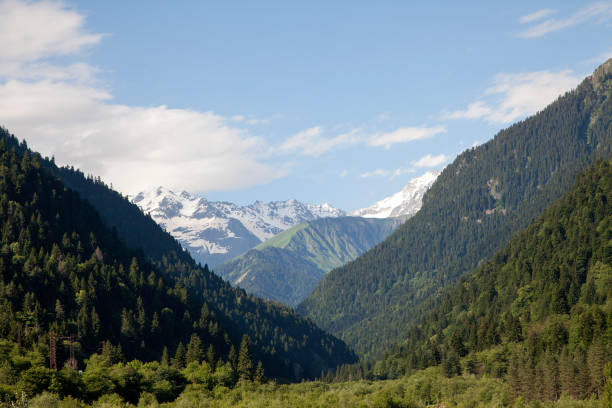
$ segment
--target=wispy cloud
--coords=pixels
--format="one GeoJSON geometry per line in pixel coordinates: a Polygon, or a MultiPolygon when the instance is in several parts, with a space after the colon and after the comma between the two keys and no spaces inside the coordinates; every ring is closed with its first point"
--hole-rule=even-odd
{"type": "Polygon", "coordinates": [[[365,172],[361,174],[360,175],[361,178],[382,177],[387,176],[391,173],[390,172],[389,170],[380,169],[376,169],[371,171],[365,172]]]}
{"type": "Polygon", "coordinates": [[[493,77],[492,84],[479,99],[469,104],[466,109],[443,113],[441,118],[447,120],[454,119],[483,119],[489,122],[499,124],[506,124],[535,113],[539,111],[552,102],[560,95],[570,90],[580,83],[581,77],[568,70],[558,72],[542,71],[515,74],[501,73],[493,77]]]}
{"type": "MultiPolygon", "coordinates": [[[[536,24],[518,33],[518,37],[525,38],[536,38],[544,36],[550,33],[565,29],[590,22],[600,23],[609,20],[612,16],[612,2],[607,1],[605,2],[598,2],[589,4],[566,18],[550,18],[536,24]]],[[[550,10],[544,9],[523,17],[518,20],[522,23],[526,23],[539,21],[543,18],[552,14],[550,10]]]]}
{"type": "Polygon", "coordinates": [[[439,166],[447,161],[448,161],[449,157],[444,154],[434,155],[428,154],[413,162],[413,165],[420,168],[431,168],[439,166]]]}
{"type": "Polygon", "coordinates": [[[365,131],[360,128],[354,128],[347,132],[334,136],[327,136],[330,131],[325,129],[321,126],[315,126],[299,132],[285,140],[275,151],[283,154],[296,153],[306,156],[312,156],[317,157],[334,149],[342,146],[357,145],[375,147],[381,147],[388,149],[393,145],[399,143],[405,143],[429,138],[441,133],[445,133],[446,129],[442,126],[430,127],[405,127],[399,128],[390,132],[369,132],[365,131]]]}
{"type": "Polygon", "coordinates": [[[584,61],[588,64],[601,64],[605,62],[609,59],[612,58],[612,49],[608,49],[608,50],[600,54],[595,57],[591,58],[586,61],[584,61]]]}
{"type": "Polygon", "coordinates": [[[388,149],[394,144],[403,143],[424,139],[446,132],[446,128],[442,126],[437,126],[435,127],[404,127],[388,133],[378,133],[371,136],[367,143],[371,146],[381,146],[388,149]]]}
{"type": "Polygon", "coordinates": [[[558,10],[551,9],[545,8],[547,9],[542,9],[524,16],[520,17],[518,21],[523,24],[535,22],[536,21],[549,16],[556,13],[557,11],[558,10]]]}
{"type": "Polygon", "coordinates": [[[360,129],[354,129],[348,132],[332,137],[324,137],[321,126],[315,126],[298,133],[284,141],[278,150],[285,153],[299,153],[306,156],[319,156],[338,146],[355,143],[360,140],[357,135],[360,129]]]}
{"type": "Polygon", "coordinates": [[[37,3],[13,0],[0,0],[0,96],[0,114],[2,124],[21,137],[27,138],[29,144],[47,156],[54,155],[59,164],[73,164],[86,172],[99,175],[125,193],[134,193],[139,189],[162,184],[174,188],[196,191],[241,188],[263,183],[284,175],[284,170],[266,163],[267,145],[264,139],[251,136],[246,130],[229,125],[231,121],[247,123],[255,118],[243,117],[226,118],[211,112],[169,108],[165,106],[150,107],[122,105],[113,102],[112,92],[97,85],[97,69],[77,60],[79,53],[99,43],[105,36],[88,32],[85,28],[85,17],[61,2],[47,1],[37,3]],[[71,61],[61,66],[50,62],[55,56],[71,61]]]}
{"type": "Polygon", "coordinates": [[[392,180],[402,175],[415,173],[418,169],[438,167],[448,161],[450,157],[444,154],[435,155],[427,154],[419,159],[411,162],[409,165],[390,170],[386,169],[378,169],[362,173],[359,177],[363,178],[382,177],[387,177],[392,180]]]}

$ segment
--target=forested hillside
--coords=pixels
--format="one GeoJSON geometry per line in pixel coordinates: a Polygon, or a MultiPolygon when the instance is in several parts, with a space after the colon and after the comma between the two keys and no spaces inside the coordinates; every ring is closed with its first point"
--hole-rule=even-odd
{"type": "Polygon", "coordinates": [[[284,303],[294,307],[307,296],[325,274],[334,268],[351,261],[390,235],[393,230],[403,222],[399,218],[378,219],[370,219],[355,217],[322,218],[301,224],[281,233],[237,258],[215,268],[215,272],[236,285],[255,295],[284,303]]]}
{"type": "Polygon", "coordinates": [[[70,173],[93,198],[97,192],[100,198],[97,203],[115,223],[132,234],[130,240],[143,240],[149,259],[142,252],[129,249],[123,242],[119,228],[109,229],[94,208],[52,174],[53,166],[3,130],[0,143],[2,234],[2,256],[0,260],[1,337],[29,349],[47,349],[49,331],[53,330],[61,336],[77,335],[79,361],[96,351],[105,340],[121,347],[126,358],[159,359],[164,349],[172,355],[196,337],[204,350],[216,359],[227,360],[233,350],[237,350],[243,336],[248,334],[255,360],[261,360],[268,376],[296,379],[318,375],[323,367],[332,368],[341,361],[355,361],[354,355],[342,342],[327,334],[289,309],[249,296],[243,290],[233,288],[206,268],[199,267],[171,238],[120,195],[108,189],[98,180],[78,178],[79,173],[66,169],[59,171],[70,173]],[[115,207],[117,201],[133,212],[122,212],[115,207]]]}
{"type": "Polygon", "coordinates": [[[561,97],[541,112],[498,133],[491,141],[462,153],[446,168],[426,194],[421,210],[386,240],[356,260],[327,274],[308,298],[298,307],[298,311],[345,340],[364,356],[374,355],[402,339],[412,325],[438,302],[441,295],[462,276],[501,249],[513,234],[524,228],[551,203],[569,189],[577,174],[599,157],[609,157],[612,145],[612,60],[609,60],[574,90],[561,97]]]}
{"type": "Polygon", "coordinates": [[[505,378],[515,395],[528,399],[554,400],[564,393],[580,400],[592,395],[600,396],[604,385],[604,365],[612,363],[612,161],[599,161],[579,177],[572,189],[534,221],[526,230],[511,240],[507,246],[468,277],[461,280],[434,310],[426,314],[419,324],[410,331],[405,341],[374,368],[375,375],[380,377],[401,375],[413,369],[441,364],[448,377],[461,374],[460,358],[465,357],[465,367],[474,374],[487,369],[496,376],[505,378]],[[496,348],[495,358],[477,358],[478,354],[496,348]]]}

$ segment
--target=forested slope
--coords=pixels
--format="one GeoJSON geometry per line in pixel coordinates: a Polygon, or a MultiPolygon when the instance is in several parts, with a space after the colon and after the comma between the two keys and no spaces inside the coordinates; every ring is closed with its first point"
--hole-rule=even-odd
{"type": "Polygon", "coordinates": [[[426,194],[421,210],[387,239],[356,260],[327,274],[308,298],[298,307],[298,311],[345,340],[364,356],[372,355],[400,340],[423,313],[432,308],[444,292],[460,278],[503,247],[513,234],[524,228],[549,205],[569,189],[578,173],[588,167],[598,157],[609,157],[612,144],[612,60],[608,60],[574,90],[561,97],[541,112],[498,133],[491,141],[462,153],[446,168],[426,194]]]}
{"type": "MultiPolygon", "coordinates": [[[[437,307],[425,316],[417,326],[411,329],[405,341],[376,366],[378,374],[396,376],[414,369],[441,364],[449,376],[461,373],[459,358],[504,345],[498,354],[496,374],[507,379],[514,393],[528,399],[557,399],[563,392],[581,400],[593,394],[600,396],[604,382],[604,366],[612,361],[612,160],[598,162],[581,175],[570,191],[550,207],[524,231],[510,241],[506,247],[468,277],[460,280],[437,307]]],[[[469,370],[476,372],[482,370],[478,361],[468,359],[469,370]]]]}
{"type": "MultiPolygon", "coordinates": [[[[97,206],[104,206],[122,228],[142,229],[146,232],[133,232],[133,236],[149,241],[148,258],[124,245],[119,228],[109,229],[93,207],[51,173],[56,171],[51,162],[44,160],[2,129],[0,140],[0,186],[2,218],[2,256],[0,260],[1,337],[15,342],[21,339],[29,348],[48,344],[47,332],[53,329],[63,335],[78,334],[82,359],[97,349],[102,341],[120,344],[127,358],[158,359],[165,345],[172,355],[180,343],[186,344],[194,334],[200,338],[205,349],[211,347],[217,358],[226,359],[232,347],[237,348],[244,334],[249,335],[255,358],[262,361],[268,375],[296,379],[318,375],[322,368],[331,368],[342,361],[355,361],[354,355],[344,344],[288,309],[250,296],[240,289],[235,289],[205,267],[201,268],[168,236],[140,212],[124,212],[114,207],[118,201],[130,209],[128,200],[106,188],[102,182],[85,178],[77,181],[91,191],[101,192],[97,206]],[[128,222],[118,223],[119,218],[133,218],[128,222]]],[[[62,169],[76,178],[80,173],[62,169]]]]}

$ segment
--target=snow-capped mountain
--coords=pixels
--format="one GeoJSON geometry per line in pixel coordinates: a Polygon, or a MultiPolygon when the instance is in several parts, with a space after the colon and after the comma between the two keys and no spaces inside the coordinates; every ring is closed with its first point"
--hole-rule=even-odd
{"type": "Polygon", "coordinates": [[[137,194],[131,200],[146,213],[150,213],[151,217],[177,239],[192,255],[196,261],[214,266],[237,256],[279,233],[297,224],[319,218],[345,216],[344,212],[326,203],[319,205],[302,203],[294,199],[265,203],[258,201],[246,207],[227,202],[212,202],[184,191],[178,194],[164,187],[160,187],[137,194]]]}
{"type": "Polygon", "coordinates": [[[405,216],[412,216],[421,208],[423,195],[435,181],[441,172],[439,171],[429,171],[421,176],[413,179],[400,191],[392,195],[377,202],[369,207],[353,211],[350,215],[370,218],[383,218],[405,216]]]}

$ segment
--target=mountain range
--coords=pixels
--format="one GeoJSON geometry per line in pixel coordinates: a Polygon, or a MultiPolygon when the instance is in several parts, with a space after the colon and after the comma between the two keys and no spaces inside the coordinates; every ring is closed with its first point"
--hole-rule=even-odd
{"type": "Polygon", "coordinates": [[[298,225],[283,232],[259,245],[242,255],[215,268],[215,272],[233,284],[245,289],[249,293],[272,300],[295,306],[307,296],[327,272],[354,259],[383,240],[403,222],[401,218],[371,219],[356,217],[321,218],[298,225]]]}
{"type": "MultiPolygon", "coordinates": [[[[287,229],[316,219],[342,217],[347,215],[345,211],[336,208],[327,203],[319,205],[302,203],[294,199],[266,203],[257,201],[247,206],[241,206],[228,202],[213,202],[186,192],[176,193],[162,186],[141,192],[130,198],[132,202],[140,207],[145,214],[149,214],[154,220],[180,242],[196,261],[211,266],[217,266],[245,253],[249,250],[287,229]]],[[[369,207],[352,212],[351,216],[370,218],[409,217],[415,214],[421,206],[423,195],[435,180],[440,172],[427,172],[421,176],[413,179],[399,192],[376,203],[369,207]]]]}
{"type": "Polygon", "coordinates": [[[199,263],[214,266],[236,257],[281,232],[301,223],[319,218],[345,216],[344,212],[326,203],[319,205],[302,203],[294,199],[266,203],[257,201],[247,206],[241,206],[227,202],[212,202],[184,191],[178,194],[164,187],[160,187],[138,194],[131,198],[132,202],[137,205],[182,244],[199,263]]]}
{"type": "Polygon", "coordinates": [[[190,406],[199,404],[220,405],[304,405],[441,406],[448,403],[470,406],[542,406],[538,401],[560,401],[549,406],[609,406],[612,399],[612,206],[612,63],[610,59],[579,85],[539,113],[504,130],[483,145],[466,150],[438,175],[432,174],[413,185],[423,189],[422,206],[412,217],[377,218],[419,206],[418,194],[404,191],[363,211],[372,217],[316,216],[340,210],[288,203],[255,204],[248,210],[226,203],[211,205],[204,199],[164,192],[136,197],[160,211],[159,217],[188,219],[210,210],[228,219],[241,212],[251,212],[243,221],[263,236],[308,211],[315,219],[289,227],[227,264],[226,277],[244,288],[236,288],[194,260],[181,244],[131,201],[102,182],[71,167],[58,167],[0,127],[0,401],[19,406],[151,405],[190,406]],[[297,303],[317,276],[323,278],[296,310],[250,295],[284,296],[287,303],[297,303]],[[322,381],[292,385],[283,384],[319,376],[322,381]],[[347,342],[362,355],[360,364],[347,342]],[[266,375],[280,381],[264,385],[266,375]],[[416,195],[415,205],[404,204],[416,195]],[[340,337],[319,328],[316,322],[340,337]]]}
{"type": "Polygon", "coordinates": [[[383,242],[354,261],[328,273],[296,310],[346,341],[364,357],[373,357],[401,340],[422,315],[436,305],[446,290],[505,245],[512,236],[524,228],[549,205],[569,189],[577,175],[600,157],[609,157],[612,147],[612,60],[608,60],[574,90],[565,94],[540,112],[501,131],[487,143],[464,151],[442,172],[424,196],[422,208],[383,242]]]}

